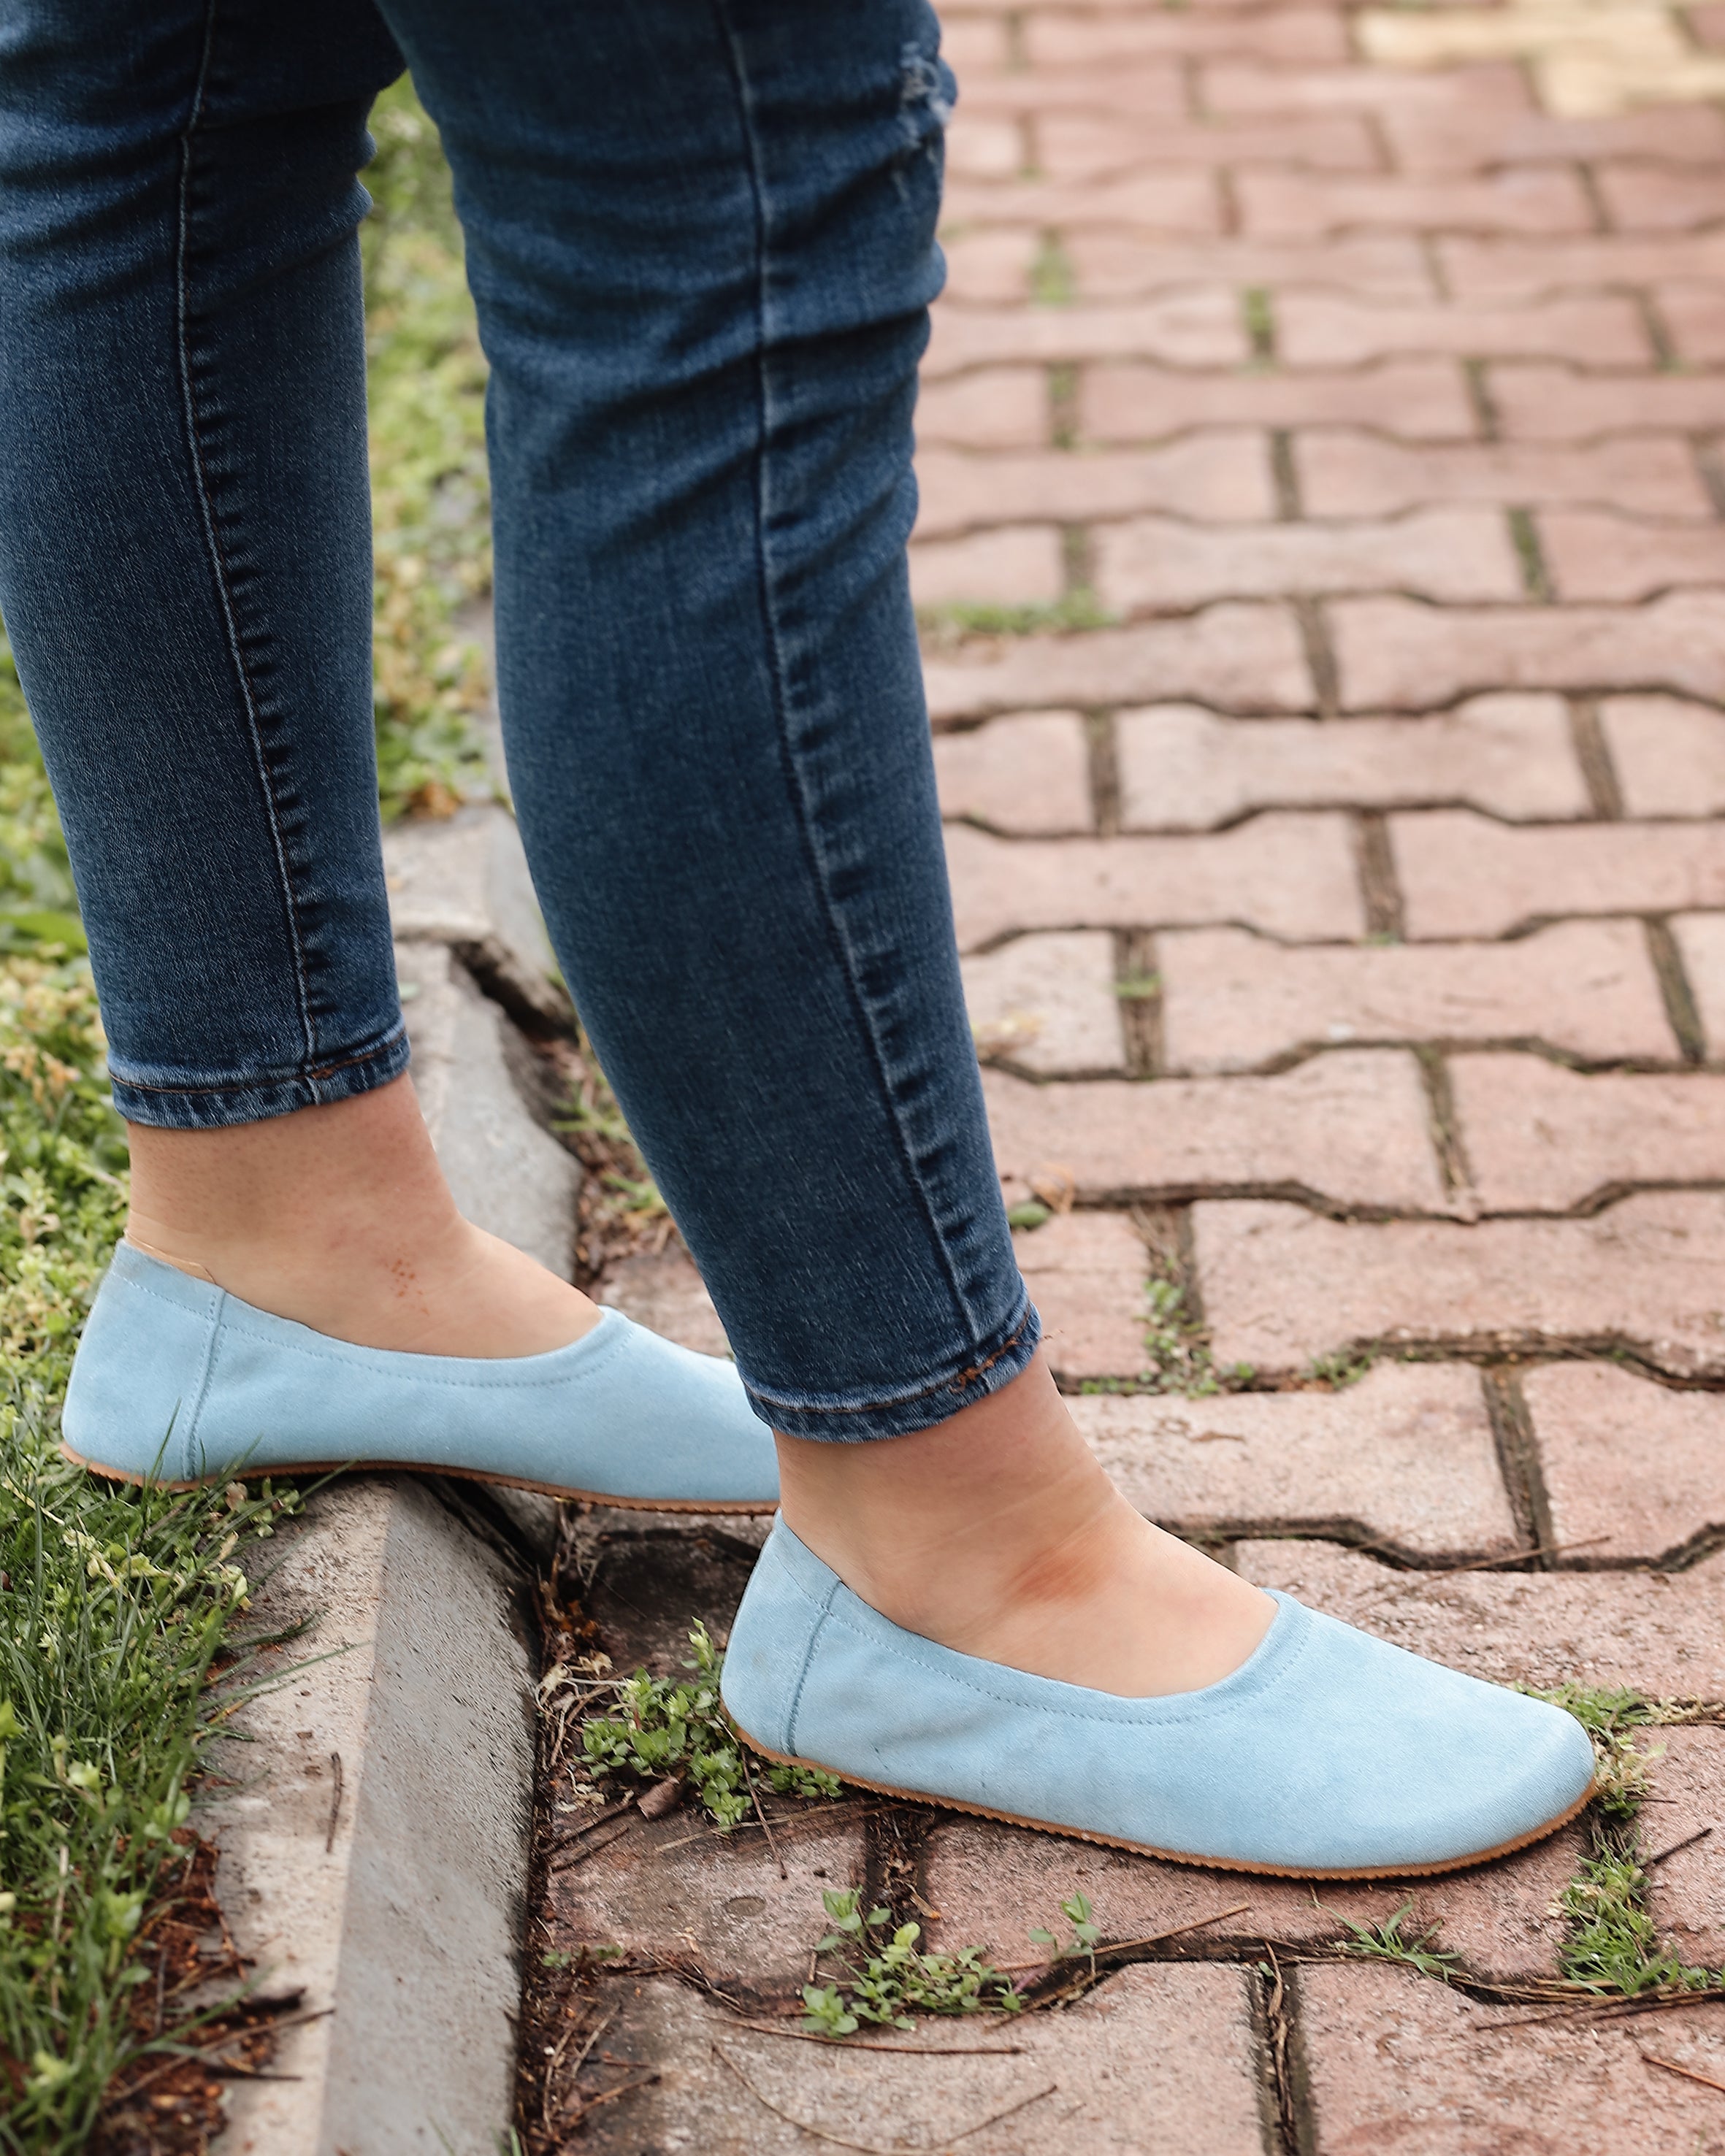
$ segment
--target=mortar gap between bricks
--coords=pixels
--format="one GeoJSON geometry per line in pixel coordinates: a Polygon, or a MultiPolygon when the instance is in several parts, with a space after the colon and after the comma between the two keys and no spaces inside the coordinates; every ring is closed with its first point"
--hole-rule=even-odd
{"type": "Polygon", "coordinates": [[[1024,13],[1015,8],[1007,13],[1003,18],[1006,47],[1006,71],[1009,73],[1028,72],[1029,62],[1026,42],[1024,13]]]}
{"type": "Polygon", "coordinates": [[[1245,1972],[1251,1991],[1253,2027],[1261,2059],[1260,2113],[1266,2156],[1316,2156],[1316,2143],[1310,2108],[1310,2076],[1306,2068],[1298,2013],[1296,1966],[1291,1958],[1279,1955],[1266,1939],[1261,1958],[1245,1972]]]}
{"type": "Polygon", "coordinates": [[[1511,506],[1506,512],[1510,539],[1520,567],[1525,595],[1539,604],[1553,604],[1556,597],[1532,511],[1525,506],[1511,506]]]}
{"type": "Polygon", "coordinates": [[[926,1928],[930,1906],[925,1890],[924,1849],[940,1815],[931,1807],[892,1800],[870,1811],[863,1820],[863,1892],[865,1906],[883,1905],[891,1910],[895,1925],[914,1922],[926,1928]]]}
{"type": "Polygon", "coordinates": [[[1061,527],[1063,593],[1068,601],[1093,598],[1094,574],[1094,547],[1089,527],[1080,523],[1061,527]]]}
{"type": "Polygon", "coordinates": [[[1470,358],[1462,361],[1463,377],[1470,407],[1481,439],[1488,442],[1501,439],[1501,418],[1491,394],[1486,362],[1470,358]]]}
{"type": "Polygon", "coordinates": [[[1094,709],[1084,714],[1089,783],[1096,831],[1100,836],[1117,835],[1120,829],[1120,792],[1115,714],[1109,709],[1094,709]]]}
{"type": "Polygon", "coordinates": [[[1570,696],[1566,701],[1572,742],[1588,793],[1594,816],[1601,820],[1621,820],[1625,812],[1620,788],[1599,715],[1597,700],[1586,696],[1570,696]]]}
{"type": "Polygon", "coordinates": [[[1213,177],[1218,203],[1219,232],[1223,237],[1238,237],[1242,230],[1242,218],[1233,176],[1227,167],[1216,168],[1213,177]]]}
{"type": "Polygon", "coordinates": [[[1034,305],[1044,308],[1058,308],[1071,305],[1074,295],[1074,269],[1060,231],[1053,228],[1043,228],[1038,234],[1037,251],[1029,271],[1031,294],[1034,305]]]}
{"type": "Polygon", "coordinates": [[[1078,367],[1068,362],[1050,365],[1047,371],[1049,437],[1052,448],[1068,452],[1076,446],[1079,434],[1078,367]]]}
{"type": "Polygon", "coordinates": [[[1725,460],[1722,460],[1719,444],[1714,438],[1692,437],[1692,450],[1696,468],[1716,518],[1725,519],[1725,460]]]}
{"type": "Polygon", "coordinates": [[[1644,923],[1650,957],[1658,980],[1668,1020],[1677,1040],[1684,1062],[1697,1066],[1705,1060],[1706,1040],[1698,1007],[1683,963],[1681,951],[1666,917],[1649,917],[1644,923]]]}
{"type": "MultiPolygon", "coordinates": [[[[1487,1364],[1480,1372],[1482,1391],[1501,1476],[1522,1546],[1547,1551],[1557,1539],[1531,1415],[1521,1380],[1521,1364],[1487,1364]]],[[[1544,1558],[1528,1560],[1543,1568],[1544,1558]]]]}
{"type": "Polygon", "coordinates": [[[1242,287],[1239,296],[1242,324],[1249,347],[1249,365],[1255,372],[1273,369],[1277,363],[1276,329],[1274,304],[1270,291],[1264,286],[1254,285],[1242,287]]]}
{"type": "Polygon", "coordinates": [[[1425,1094],[1430,1132],[1445,1191],[1460,1199],[1471,1199],[1471,1211],[1478,1212],[1474,1180],[1460,1131],[1453,1090],[1446,1060],[1439,1050],[1430,1045],[1416,1045],[1413,1051],[1425,1094]]]}
{"type": "MultiPolygon", "coordinates": [[[[1578,182],[1594,218],[1596,233],[1602,235],[1612,233],[1613,226],[1609,209],[1599,183],[1598,177],[1590,163],[1581,160],[1574,167],[1578,182]]],[[[1536,107],[1543,101],[1535,96],[1536,107]]]]}
{"type": "Polygon", "coordinates": [[[1162,1033],[1163,998],[1156,942],[1151,932],[1132,929],[1114,932],[1115,983],[1129,1075],[1148,1079],[1159,1074],[1163,1064],[1162,1033]]]}
{"type": "Polygon", "coordinates": [[[1357,864],[1368,937],[1376,941],[1401,943],[1404,935],[1403,902],[1395,866],[1387,817],[1383,811],[1363,811],[1357,816],[1355,824],[1357,864]]]}
{"type": "Polygon", "coordinates": [[[1423,264],[1437,299],[1448,302],[1454,297],[1438,244],[1437,234],[1424,231],[1418,237],[1418,244],[1423,264]]]}
{"type": "Polygon", "coordinates": [[[1297,597],[1291,603],[1312,681],[1319,718],[1327,721],[1337,719],[1340,713],[1339,674],[1329,635],[1326,619],[1321,603],[1308,597],[1297,597]]]}
{"type": "Polygon", "coordinates": [[[1293,454],[1291,432],[1285,429],[1274,429],[1269,434],[1269,454],[1273,489],[1277,520],[1283,522],[1298,522],[1303,516],[1297,470],[1293,454]]]}
{"type": "Polygon", "coordinates": [[[1184,1203],[1135,1204],[1129,1209],[1130,1223],[1146,1245],[1150,1271],[1173,1278],[1180,1288],[1182,1303],[1191,1323],[1202,1329],[1204,1323],[1191,1218],[1191,1200],[1184,1203]]]}
{"type": "Polygon", "coordinates": [[[1683,367],[1675,344],[1652,292],[1638,288],[1630,294],[1654,352],[1655,368],[1661,373],[1681,372],[1683,367]]]}

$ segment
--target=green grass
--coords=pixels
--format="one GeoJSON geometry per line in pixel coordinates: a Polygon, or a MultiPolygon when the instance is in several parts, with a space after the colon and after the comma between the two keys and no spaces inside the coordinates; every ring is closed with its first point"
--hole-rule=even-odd
{"type": "Polygon", "coordinates": [[[134,2010],[159,1958],[158,1934],[188,1867],[189,1789],[220,1712],[208,1679],[247,1590],[236,1557],[288,1501],[111,1490],[70,1466],[58,1452],[58,1412],[82,1318],[125,1216],[127,1147],[104,1079],[103,1036],[57,821],[8,653],[0,649],[0,2147],[49,2156],[90,2146],[107,2087],[146,2051],[182,2040],[197,2015],[164,1987],[160,2022],[134,2010]]]}
{"type": "MultiPolygon", "coordinates": [[[[245,1666],[234,1644],[248,1603],[245,1549],[297,1502],[289,1493],[115,1490],[75,1471],[58,1452],[58,1413],[78,1332],[126,1214],[128,1152],[105,1081],[104,1044],[64,846],[8,650],[0,642],[0,2151],[53,2156],[102,2144],[102,2108],[117,2087],[169,2065],[210,2010],[191,2008],[168,1980],[170,1925],[193,1878],[193,1788],[245,1666]]],[[[378,208],[364,234],[377,551],[376,719],[384,814],[443,813],[490,786],[476,721],[487,689],[478,652],[456,634],[456,609],[490,586],[482,415],[484,374],[440,150],[409,90],[398,85],[378,107],[378,159],[368,175],[378,208]]]]}
{"type": "Polygon", "coordinates": [[[491,791],[476,718],[487,702],[488,680],[478,648],[456,634],[456,609],[490,589],[489,493],[484,447],[485,364],[465,278],[447,169],[434,130],[405,81],[380,98],[371,121],[379,152],[364,176],[377,207],[363,230],[376,583],[375,682],[380,792],[385,815],[447,813],[464,798],[491,791]]]}

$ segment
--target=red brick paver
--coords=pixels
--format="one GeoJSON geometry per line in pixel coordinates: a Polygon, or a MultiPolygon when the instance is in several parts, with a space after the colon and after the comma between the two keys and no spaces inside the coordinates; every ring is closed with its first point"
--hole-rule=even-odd
{"type": "Polygon", "coordinates": [[[1422,2156],[1470,2156],[1485,2148],[1612,2148],[1625,2156],[1646,2156],[1677,2148],[1709,2156],[1725,2149],[1717,2097],[1691,2079],[1647,2069],[1641,2060],[1644,2047],[1715,2082],[1725,2078],[1725,2033],[1703,2014],[1657,2017],[1656,2036],[1630,2022],[1600,2027],[1570,2023],[1527,2026],[1527,2010],[1485,2005],[1403,1972],[1328,1967],[1301,1974],[1301,2023],[1314,2049],[1310,2092],[1315,2156],[1371,2148],[1419,2148],[1422,2156]]]}
{"type": "MultiPolygon", "coordinates": [[[[1566,921],[1506,944],[1294,949],[1232,927],[1170,933],[1159,938],[1164,1053],[1171,1071],[1253,1070],[1299,1051],[1375,1041],[1534,1041],[1587,1060],[1676,1060],[1678,1054],[1640,923],[1566,921]]],[[[1621,1081],[1614,1096],[1527,1057],[1458,1059],[1450,1067],[1455,1085],[1466,1069],[1470,1097],[1461,1119],[1477,1168],[1485,1147],[1493,1161],[1537,1137],[1542,1153],[1561,1154],[1577,1138],[1576,1116],[1593,1115],[1589,1168],[1503,1158],[1502,1173],[1519,1192],[1585,1177],[1578,1196],[1609,1179],[1593,1172],[1602,1157],[1620,1168],[1609,1135],[1669,1101],[1665,1115],[1683,1117],[1683,1145],[1693,1142],[1704,1097],[1683,1079],[1656,1102],[1647,1098],[1647,1081],[1621,1081]]]]}
{"type": "MultiPolygon", "coordinates": [[[[1018,1254],[1078,1424],[1136,1507],[1260,1582],[1493,1681],[1617,1687],[1697,1703],[1698,1723],[1646,1732],[1651,1799],[1628,1826],[1593,1813],[1511,1860],[1444,1880],[1322,1886],[1226,1875],[900,1805],[836,1811],[766,1850],[701,1835],[687,1808],[558,1875],[559,1941],[621,1943],[633,1958],[609,2049],[663,2077],[586,2121],[584,2147],[815,2147],[713,2058],[716,2041],[782,2109],[848,2143],[1007,2156],[1149,2148],[1223,2156],[1725,2149],[1725,2093],[1642,2061],[1646,2051],[1725,2082],[1718,2008],[1532,2026],[1516,1990],[1562,1976],[1567,1881],[1611,1834],[1653,1859],[1640,1894],[1661,1938],[1690,1963],[1725,1966],[1725,0],[1686,8],[1357,0],[950,0],[945,33],[960,84],[944,233],[950,271],[924,376],[913,570],[968,1004],[1018,1254]],[[1016,1963],[1075,1890],[1130,1958],[1074,2006],[1004,2032],[1023,2051],[929,2063],[737,2035],[737,2018],[793,2014],[826,1884],[857,1884],[948,1948],[982,1942],[1016,1963]],[[1347,1918],[1378,1925],[1411,1902],[1407,1923],[1460,1958],[1455,1985],[1345,1955],[1347,1918]],[[1042,2079],[1058,2093],[977,2127],[1042,2079]]],[[[725,1618],[749,1558],[727,1531],[615,1523],[618,1652],[674,1548],[726,1569],[701,1603],[693,1556],[660,1597],[725,1618]]],[[[716,1320],[677,1250],[620,1269],[607,1293],[712,1348],[716,1320]]]]}

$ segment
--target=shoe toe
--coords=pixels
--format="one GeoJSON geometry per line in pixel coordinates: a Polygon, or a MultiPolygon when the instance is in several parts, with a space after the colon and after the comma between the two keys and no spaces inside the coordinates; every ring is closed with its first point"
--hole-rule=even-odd
{"type": "Polygon", "coordinates": [[[1305,1692],[1303,1757],[1309,1770],[1298,1815],[1306,1825],[1300,1861],[1336,1869],[1419,1869],[1448,1866],[1529,1841],[1574,1807],[1591,1787],[1595,1767],[1591,1742],[1573,1717],[1547,1702],[1448,1669],[1331,1620],[1306,1613],[1319,1652],[1288,1681],[1290,1692],[1305,1692]]]}

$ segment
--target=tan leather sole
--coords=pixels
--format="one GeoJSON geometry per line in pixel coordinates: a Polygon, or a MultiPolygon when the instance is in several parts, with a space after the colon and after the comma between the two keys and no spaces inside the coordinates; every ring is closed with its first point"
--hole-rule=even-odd
{"type": "MultiPolygon", "coordinates": [[[[847,1773],[837,1777],[848,1785],[877,1794],[951,1810],[1048,1834],[1080,1840],[1169,1861],[1228,1871],[1286,1878],[1332,1881],[1395,1880],[1441,1875],[1483,1865],[1523,1849],[1551,1835],[1578,1815],[1592,1799],[1591,1788],[1563,1812],[1520,1837],[1486,1851],[1434,1864],[1342,1869],[1295,1868],[1177,1851],[1089,1830],[1046,1822],[950,1798],[868,1781],[847,1773]]],[[[809,1768],[819,1763],[778,1753],[758,1742],[726,1712],[732,1729],[753,1751],[779,1764],[809,1768]]]]}
{"type": "MultiPolygon", "coordinates": [[[[404,1472],[446,1476],[532,1491],[564,1501],[584,1502],[615,1508],[708,1515],[769,1515],[777,1510],[777,1501],[675,1500],[619,1496],[458,1467],[391,1460],[347,1460],[260,1467],[244,1466],[221,1474],[186,1481],[162,1481],[155,1486],[175,1492],[231,1481],[313,1477],[348,1471],[404,1472]]],[[[62,1440],[59,1450],[68,1460],[100,1477],[142,1487],[147,1478],[80,1455],[62,1440]]]]}

